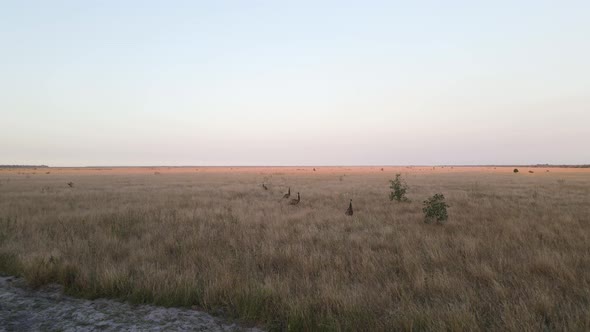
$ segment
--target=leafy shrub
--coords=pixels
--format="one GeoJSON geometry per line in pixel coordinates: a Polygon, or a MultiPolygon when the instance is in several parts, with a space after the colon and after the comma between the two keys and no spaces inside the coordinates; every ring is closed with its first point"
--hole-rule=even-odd
{"type": "Polygon", "coordinates": [[[515,168],[513,171],[513,173],[518,173],[519,171],[519,170],[515,168]]]}
{"type": "Polygon", "coordinates": [[[444,223],[448,219],[447,208],[449,205],[445,203],[445,198],[443,194],[436,194],[423,202],[424,205],[423,210],[425,216],[425,222],[430,223],[435,220],[440,223],[444,223]]]}
{"type": "Polygon", "coordinates": [[[394,180],[390,180],[390,187],[391,191],[389,197],[391,201],[396,200],[399,202],[406,201],[408,201],[408,198],[406,196],[407,191],[409,188],[405,182],[401,178],[401,174],[397,173],[395,178],[394,180]]]}

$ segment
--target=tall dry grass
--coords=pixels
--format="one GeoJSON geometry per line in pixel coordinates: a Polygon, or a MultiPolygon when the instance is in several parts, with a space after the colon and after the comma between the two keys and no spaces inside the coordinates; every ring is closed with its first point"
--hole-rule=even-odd
{"type": "Polygon", "coordinates": [[[50,174],[32,170],[0,170],[0,272],[23,275],[33,286],[59,281],[70,294],[92,298],[104,296],[171,306],[196,306],[208,311],[277,330],[505,330],[514,331],[547,330],[590,331],[590,172],[558,170],[512,173],[512,168],[485,169],[439,168],[386,168],[383,172],[379,168],[318,168],[317,173],[308,168],[281,168],[93,170],[50,169],[50,174]],[[422,200],[436,192],[443,192],[450,206],[448,223],[443,226],[423,224],[422,200]],[[409,186],[410,203],[391,203],[388,198],[388,180],[401,171],[409,186]],[[301,204],[292,207],[281,198],[288,186],[302,194],[301,204]],[[343,215],[352,197],[355,216],[343,215]],[[260,187],[263,181],[271,187],[266,191],[260,187]]]}

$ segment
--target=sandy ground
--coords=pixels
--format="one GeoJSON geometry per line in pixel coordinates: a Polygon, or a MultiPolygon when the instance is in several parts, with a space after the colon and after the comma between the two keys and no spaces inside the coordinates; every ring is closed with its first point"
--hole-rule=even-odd
{"type": "Polygon", "coordinates": [[[166,308],[147,305],[134,305],[106,299],[88,300],[78,299],[63,295],[61,288],[56,285],[51,285],[38,290],[32,290],[25,287],[22,279],[10,277],[0,277],[0,331],[161,331],[261,331],[257,329],[245,329],[234,324],[230,324],[202,312],[188,309],[166,308]]]}

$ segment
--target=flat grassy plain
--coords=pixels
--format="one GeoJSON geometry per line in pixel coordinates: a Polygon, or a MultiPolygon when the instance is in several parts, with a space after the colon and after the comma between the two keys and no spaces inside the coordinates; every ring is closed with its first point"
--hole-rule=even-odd
{"type": "Polygon", "coordinates": [[[23,275],[33,287],[52,282],[63,284],[68,293],[89,298],[106,297],[171,306],[190,306],[273,330],[442,330],[459,331],[496,330],[523,331],[553,330],[590,331],[590,169],[521,168],[517,175],[508,167],[379,167],[300,167],[239,168],[202,167],[164,168],[76,168],[0,169],[0,273],[23,275]],[[444,226],[423,223],[422,201],[440,191],[449,203],[449,221],[444,226]],[[389,202],[389,181],[401,172],[410,188],[407,203],[389,202]],[[290,185],[292,194],[301,193],[301,204],[291,207],[282,196],[290,185]],[[353,198],[354,217],[343,214],[353,198]]]}

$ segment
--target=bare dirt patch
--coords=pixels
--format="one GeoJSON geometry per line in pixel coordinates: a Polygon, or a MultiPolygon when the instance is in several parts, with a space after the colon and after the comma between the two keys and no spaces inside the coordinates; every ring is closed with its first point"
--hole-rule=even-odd
{"type": "Polygon", "coordinates": [[[108,299],[87,300],[75,298],[63,295],[62,288],[54,284],[48,285],[38,290],[33,290],[26,287],[23,279],[11,277],[0,277],[0,331],[93,331],[97,330],[108,331],[120,331],[124,330],[147,331],[260,331],[256,329],[245,329],[234,324],[230,324],[202,312],[188,309],[166,308],[148,305],[133,305],[108,299]]]}

